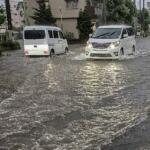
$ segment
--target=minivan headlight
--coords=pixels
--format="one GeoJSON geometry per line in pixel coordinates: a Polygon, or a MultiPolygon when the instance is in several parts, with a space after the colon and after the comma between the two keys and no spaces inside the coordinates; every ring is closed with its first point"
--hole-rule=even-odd
{"type": "Polygon", "coordinates": [[[89,48],[93,48],[92,43],[88,41],[86,47],[89,48]]]}
{"type": "Polygon", "coordinates": [[[110,44],[110,48],[113,49],[119,46],[120,46],[120,41],[116,41],[118,42],[114,42],[110,44]]]}

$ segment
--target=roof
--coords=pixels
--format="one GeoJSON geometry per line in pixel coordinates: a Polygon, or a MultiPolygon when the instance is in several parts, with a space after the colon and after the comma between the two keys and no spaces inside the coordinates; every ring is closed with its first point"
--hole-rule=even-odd
{"type": "Polygon", "coordinates": [[[23,29],[25,30],[38,29],[44,29],[42,30],[49,28],[58,30],[62,30],[60,28],[52,26],[27,26],[23,29]]]}
{"type": "Polygon", "coordinates": [[[106,25],[104,26],[100,26],[97,28],[124,28],[131,27],[133,26],[125,25],[106,25]]]}

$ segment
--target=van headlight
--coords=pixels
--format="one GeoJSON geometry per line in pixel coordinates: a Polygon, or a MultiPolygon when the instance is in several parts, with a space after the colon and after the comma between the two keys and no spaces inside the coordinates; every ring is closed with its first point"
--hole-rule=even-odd
{"type": "Polygon", "coordinates": [[[91,48],[93,48],[92,43],[88,41],[86,47],[90,49],[91,48]]]}
{"type": "Polygon", "coordinates": [[[112,49],[116,49],[115,48],[120,46],[120,41],[116,41],[118,42],[114,42],[110,44],[110,48],[112,49]]]}

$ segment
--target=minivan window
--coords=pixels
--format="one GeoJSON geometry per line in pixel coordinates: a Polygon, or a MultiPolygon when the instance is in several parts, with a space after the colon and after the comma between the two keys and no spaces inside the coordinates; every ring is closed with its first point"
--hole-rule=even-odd
{"type": "Polygon", "coordinates": [[[52,30],[50,30],[48,31],[49,37],[49,38],[53,38],[53,34],[52,30]]]}
{"type": "Polygon", "coordinates": [[[123,39],[123,35],[128,34],[126,29],[123,29],[122,33],[122,37],[123,39]]]}
{"type": "Polygon", "coordinates": [[[59,38],[58,31],[53,31],[54,37],[55,38],[59,38]]]}
{"type": "Polygon", "coordinates": [[[130,36],[134,36],[134,29],[132,28],[127,28],[128,35],[130,36]]]}
{"type": "Polygon", "coordinates": [[[64,37],[62,32],[60,31],[59,30],[59,35],[62,40],[64,37]]]}
{"type": "Polygon", "coordinates": [[[98,28],[93,35],[92,38],[105,39],[115,39],[119,38],[120,34],[121,36],[121,30],[123,29],[119,28],[98,28]]]}
{"type": "Polygon", "coordinates": [[[25,30],[24,33],[24,38],[27,39],[45,39],[45,30],[25,30]]]}

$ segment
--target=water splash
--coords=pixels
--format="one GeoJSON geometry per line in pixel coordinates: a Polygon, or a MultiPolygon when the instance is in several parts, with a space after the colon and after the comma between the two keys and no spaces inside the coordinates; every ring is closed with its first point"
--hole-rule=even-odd
{"type": "Polygon", "coordinates": [[[82,53],[78,55],[73,58],[72,60],[86,60],[86,56],[85,53],[82,53]]]}

